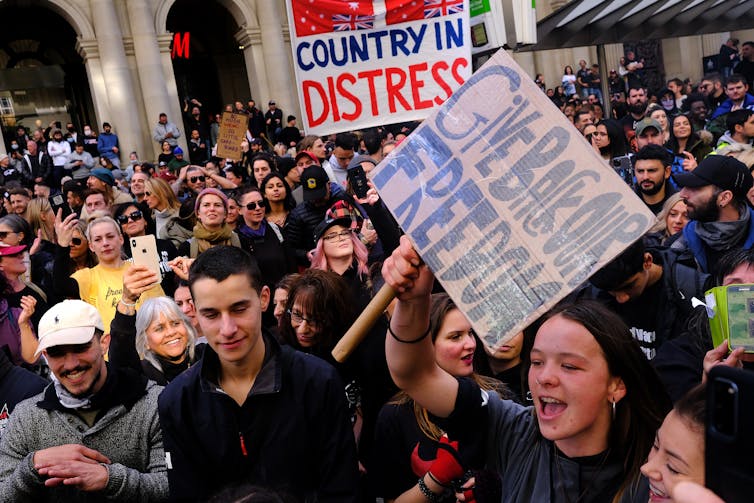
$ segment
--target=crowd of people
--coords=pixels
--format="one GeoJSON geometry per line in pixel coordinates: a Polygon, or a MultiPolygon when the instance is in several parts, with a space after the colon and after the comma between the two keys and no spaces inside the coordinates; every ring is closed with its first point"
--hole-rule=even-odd
{"type": "Polygon", "coordinates": [[[628,52],[615,104],[605,118],[598,67],[581,61],[577,72],[566,66],[562,93],[550,96],[604,161],[604,170],[617,170],[658,218],[653,228],[538,321],[495,348],[481,339],[402,234],[371,181],[361,198],[352,187],[354,172],[370,173],[411,131],[412,123],[327,136],[304,136],[271,100],[265,115],[250,101],[226,106],[249,119],[239,161],[215,156],[218,116],[207,122],[198,99],[185,100],[184,131],[190,131],[189,160],[177,143],[183,130],[162,113],[152,135],[161,152],[155,162],[143,162],[133,152],[127,166],[121,165],[117,136],[107,122],[99,135],[72,127],[18,132],[9,156],[0,157],[4,191],[0,238],[0,494],[9,501],[374,501],[425,502],[466,501],[665,502],[705,483],[704,422],[706,376],[714,365],[747,366],[744,351],[713,346],[705,309],[691,307],[711,286],[754,282],[753,187],[754,100],[745,76],[706,75],[697,88],[677,79],[651,95],[640,80],[641,62],[628,52]],[[398,294],[345,363],[333,359],[332,349],[384,283],[398,294]],[[153,268],[133,260],[145,236],[154,240],[158,259],[153,268]]]}

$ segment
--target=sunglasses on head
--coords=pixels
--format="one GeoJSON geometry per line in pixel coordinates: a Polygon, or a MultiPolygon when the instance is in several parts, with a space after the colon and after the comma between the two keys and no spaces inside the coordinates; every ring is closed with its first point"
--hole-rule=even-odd
{"type": "Polygon", "coordinates": [[[117,220],[120,224],[124,224],[127,223],[129,219],[132,221],[136,221],[142,218],[142,212],[139,210],[137,210],[131,213],[132,214],[126,215],[125,214],[117,216],[117,220]]]}
{"type": "Polygon", "coordinates": [[[245,205],[246,209],[251,211],[257,209],[257,207],[261,209],[264,208],[264,204],[262,200],[258,202],[251,202],[245,205]]]}
{"type": "Polygon", "coordinates": [[[193,183],[197,183],[197,181],[202,182],[206,181],[205,180],[205,176],[203,175],[199,175],[201,176],[193,176],[189,178],[190,182],[193,183]]]}

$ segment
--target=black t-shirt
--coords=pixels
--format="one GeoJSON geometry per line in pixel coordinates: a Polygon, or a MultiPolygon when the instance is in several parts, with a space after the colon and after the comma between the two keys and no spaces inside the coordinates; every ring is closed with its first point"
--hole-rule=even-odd
{"type": "Polygon", "coordinates": [[[584,85],[583,87],[586,88],[591,87],[592,75],[588,68],[583,70],[579,69],[577,73],[577,83],[579,78],[584,85]]]}
{"type": "Polygon", "coordinates": [[[647,287],[639,298],[619,305],[616,310],[629,327],[633,336],[638,342],[646,357],[650,360],[654,358],[657,348],[662,341],[657,341],[657,311],[664,303],[662,299],[663,282],[660,278],[655,284],[647,287]]]}

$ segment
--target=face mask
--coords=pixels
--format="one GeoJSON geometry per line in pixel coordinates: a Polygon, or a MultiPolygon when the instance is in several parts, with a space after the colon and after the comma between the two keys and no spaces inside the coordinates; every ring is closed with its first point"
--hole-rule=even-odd
{"type": "Polygon", "coordinates": [[[84,131],[85,135],[90,135],[92,131],[91,129],[87,128],[85,128],[84,131]]]}
{"type": "Polygon", "coordinates": [[[674,104],[674,100],[670,99],[668,100],[661,100],[661,103],[664,109],[669,110],[670,110],[673,108],[674,104]]]}

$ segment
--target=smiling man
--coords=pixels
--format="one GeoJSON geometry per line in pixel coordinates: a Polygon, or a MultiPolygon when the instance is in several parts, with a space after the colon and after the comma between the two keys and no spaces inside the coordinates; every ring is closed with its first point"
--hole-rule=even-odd
{"type": "Polygon", "coordinates": [[[269,288],[263,285],[260,272],[255,260],[243,250],[234,247],[218,246],[203,252],[191,266],[189,280],[199,323],[209,344],[201,360],[170,383],[158,400],[164,437],[171,499],[178,501],[203,501],[224,487],[245,483],[271,487],[285,487],[301,500],[343,502],[357,501],[358,474],[354,440],[348,418],[343,387],[334,368],[322,360],[280,345],[262,327],[262,314],[270,300],[269,288]]]}
{"type": "Polygon", "coordinates": [[[157,414],[157,397],[162,388],[133,371],[108,366],[103,357],[107,348],[101,316],[94,307],[80,300],[68,300],[53,306],[39,322],[39,345],[36,354],[44,353],[55,379],[42,393],[18,404],[0,444],[0,492],[4,501],[97,501],[102,500],[165,501],[168,493],[162,437],[157,414]]]}

